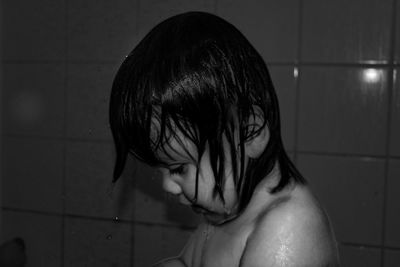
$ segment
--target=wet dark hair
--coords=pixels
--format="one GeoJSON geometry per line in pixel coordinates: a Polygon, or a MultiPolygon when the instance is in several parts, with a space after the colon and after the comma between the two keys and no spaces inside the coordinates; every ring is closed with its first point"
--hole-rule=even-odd
{"type": "Polygon", "coordinates": [[[270,173],[278,161],[281,174],[280,181],[270,193],[276,193],[282,189],[292,180],[298,183],[306,182],[289,159],[284,149],[281,136],[278,100],[266,65],[261,57],[249,42],[233,25],[214,15],[202,12],[189,12],[174,16],[162,22],[152,29],[124,60],[114,80],[111,94],[109,115],[111,129],[115,144],[117,155],[113,176],[114,182],[120,177],[129,153],[149,165],[157,165],[165,163],[157,156],[160,151],[167,152],[170,138],[175,138],[183,146],[182,140],[176,135],[180,132],[197,147],[198,156],[193,158],[197,161],[196,186],[198,182],[199,162],[208,144],[211,167],[215,177],[214,197],[218,195],[224,202],[223,193],[225,158],[223,139],[227,141],[231,155],[233,175],[239,198],[239,212],[246,207],[258,183],[270,173]],[[256,136],[264,127],[268,127],[270,138],[266,147],[260,157],[249,160],[246,170],[244,168],[244,143],[256,136]],[[262,126],[247,124],[251,116],[262,118],[262,126]]]}

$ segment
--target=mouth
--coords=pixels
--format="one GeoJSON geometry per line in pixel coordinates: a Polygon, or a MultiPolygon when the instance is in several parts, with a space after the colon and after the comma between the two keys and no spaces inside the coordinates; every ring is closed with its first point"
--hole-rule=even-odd
{"type": "Polygon", "coordinates": [[[197,205],[192,205],[191,207],[194,212],[198,214],[203,214],[207,213],[206,209],[203,208],[197,205]]]}

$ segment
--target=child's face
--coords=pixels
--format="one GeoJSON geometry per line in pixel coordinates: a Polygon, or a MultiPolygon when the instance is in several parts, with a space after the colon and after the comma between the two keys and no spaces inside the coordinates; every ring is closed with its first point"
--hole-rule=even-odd
{"type": "Polygon", "coordinates": [[[168,164],[159,167],[163,178],[163,187],[165,191],[177,196],[182,204],[191,206],[194,211],[198,213],[202,213],[207,220],[211,223],[218,224],[228,219],[236,213],[238,201],[236,190],[234,182],[230,157],[226,140],[224,140],[225,152],[225,157],[227,160],[225,164],[225,183],[223,189],[225,203],[224,205],[219,196],[213,197],[213,191],[215,184],[214,175],[210,163],[208,144],[199,164],[199,172],[197,192],[197,201],[193,202],[196,190],[196,161],[198,157],[196,148],[192,142],[185,138],[182,134],[178,134],[191,157],[186,153],[176,139],[170,141],[169,145],[174,149],[168,149],[168,154],[172,155],[173,160],[166,156],[160,153],[159,156],[168,164]]]}

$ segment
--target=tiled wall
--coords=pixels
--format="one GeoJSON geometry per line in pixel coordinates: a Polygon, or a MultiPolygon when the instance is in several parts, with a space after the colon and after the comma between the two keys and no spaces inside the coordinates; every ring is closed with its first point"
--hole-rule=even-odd
{"type": "Polygon", "coordinates": [[[78,0],[2,0],[3,100],[1,107],[3,113],[2,186],[2,241],[18,236],[26,240],[29,266],[148,266],[158,259],[177,254],[198,220],[187,210],[168,200],[161,191],[160,182],[150,168],[131,160],[121,181],[113,188],[110,182],[113,167],[114,151],[108,124],[108,100],[113,76],[124,57],[144,34],[161,19],[186,10],[202,10],[218,14],[235,24],[252,42],[268,63],[280,101],[285,145],[332,219],[339,242],[343,266],[365,266],[394,267],[400,264],[400,74],[400,0],[280,0],[262,1],[204,0],[200,1],[78,0]]]}

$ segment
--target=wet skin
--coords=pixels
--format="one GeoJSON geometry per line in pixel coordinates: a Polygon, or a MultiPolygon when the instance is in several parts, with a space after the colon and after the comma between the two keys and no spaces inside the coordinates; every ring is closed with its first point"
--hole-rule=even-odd
{"type": "Polygon", "coordinates": [[[220,267],[297,266],[317,267],[322,266],[339,266],[336,242],[330,223],[325,213],[306,185],[290,184],[280,192],[271,195],[270,190],[276,185],[281,177],[277,164],[271,173],[261,181],[254,192],[250,202],[241,214],[237,214],[237,207],[238,201],[229,160],[226,165],[224,191],[225,204],[219,197],[213,197],[212,190],[215,184],[207,150],[201,159],[199,167],[198,196],[194,200],[196,184],[196,165],[192,159],[196,157],[194,148],[190,143],[182,141],[186,148],[186,152],[176,143],[170,143],[174,149],[173,156],[174,160],[160,168],[163,175],[163,184],[164,190],[177,196],[182,204],[192,206],[194,210],[203,214],[205,220],[192,235],[185,247],[179,256],[163,261],[154,266],[220,267]],[[186,154],[187,151],[193,153],[191,157],[186,154]]]}

